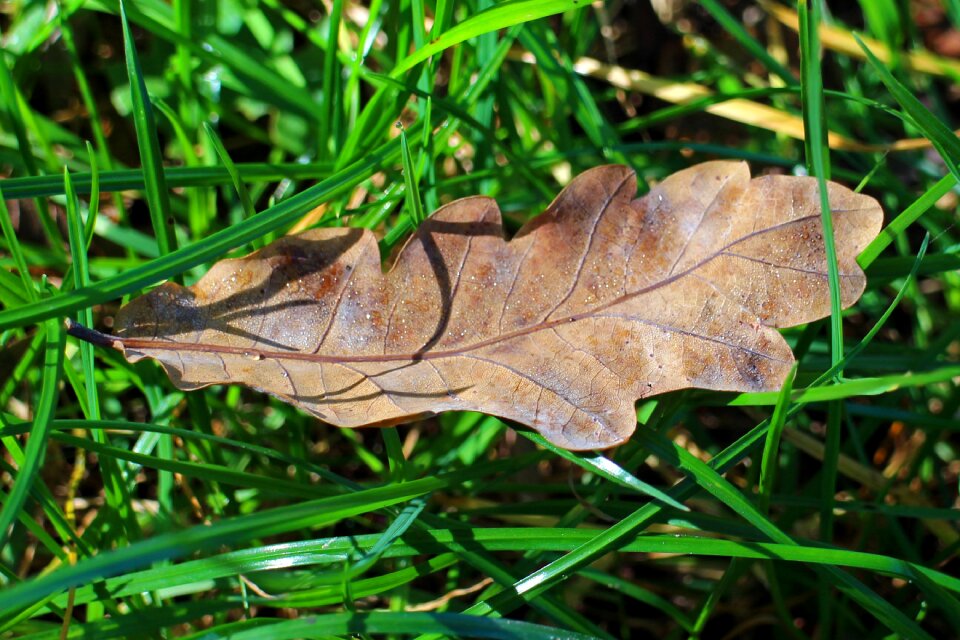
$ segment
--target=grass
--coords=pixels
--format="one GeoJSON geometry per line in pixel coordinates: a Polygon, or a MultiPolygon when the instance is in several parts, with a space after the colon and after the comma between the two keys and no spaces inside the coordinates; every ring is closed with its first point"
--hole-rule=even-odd
{"type": "MultiPolygon", "coordinates": [[[[645,2],[597,8],[576,0],[326,3],[73,0],[61,3],[50,21],[42,5],[16,4],[0,17],[4,40],[0,114],[0,227],[0,634],[4,637],[531,637],[950,637],[960,624],[958,464],[960,395],[960,234],[954,226],[958,199],[956,62],[924,47],[933,28],[903,13],[910,2],[802,3],[798,10],[768,1],[704,1],[662,26],[645,2]],[[725,394],[689,391],[649,399],[638,405],[639,430],[627,445],[604,453],[571,454],[488,416],[458,413],[388,429],[339,430],[250,390],[221,386],[187,393],[175,389],[152,362],[129,365],[116,353],[64,338],[64,317],[106,330],[123,300],[171,277],[191,284],[216,260],[249,251],[296,227],[349,224],[375,229],[385,256],[438,204],[478,192],[497,197],[511,231],[544,207],[570,176],[603,162],[628,162],[646,186],[683,167],[714,157],[749,159],[754,172],[804,173],[857,186],[883,202],[889,224],[859,258],[870,283],[857,307],[785,333],[800,360],[791,386],[779,393],[725,394]]],[[[936,30],[960,30],[960,5],[951,0],[936,30]]]]}

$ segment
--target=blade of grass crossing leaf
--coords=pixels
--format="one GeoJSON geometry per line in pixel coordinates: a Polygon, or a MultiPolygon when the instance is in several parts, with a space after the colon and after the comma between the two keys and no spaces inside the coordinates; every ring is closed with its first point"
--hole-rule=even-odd
{"type": "Polygon", "coordinates": [[[831,359],[834,364],[843,358],[843,341],[839,279],[834,233],[826,183],[830,178],[829,147],[826,143],[826,116],[822,82],[822,72],[819,59],[820,54],[819,31],[821,20],[820,0],[805,0],[799,4],[801,24],[801,69],[802,73],[801,96],[803,107],[808,172],[818,180],[822,224],[827,261],[831,304],[831,359]]]}
{"type": "Polygon", "coordinates": [[[120,17],[122,25],[127,74],[130,85],[133,108],[133,114],[151,221],[156,238],[160,255],[166,255],[175,249],[175,240],[172,228],[171,210],[154,117],[128,20],[124,0],[120,0],[120,17]]]}
{"type": "Polygon", "coordinates": [[[59,320],[54,319],[45,322],[45,333],[46,337],[41,389],[34,412],[33,427],[24,452],[24,458],[7,501],[0,512],[0,549],[5,547],[10,535],[10,529],[24,503],[32,485],[43,463],[47,446],[47,438],[50,424],[54,416],[63,361],[63,351],[65,335],[62,325],[59,320]]]}
{"type": "MultiPolygon", "coordinates": [[[[79,202],[72,186],[69,170],[64,167],[64,183],[67,196],[66,211],[71,256],[73,265],[73,279],[76,288],[82,288],[90,283],[84,227],[79,208],[79,202]]],[[[94,371],[93,352],[93,345],[87,342],[82,342],[79,346],[83,371],[85,391],[90,418],[96,420],[100,418],[100,410],[94,371]]],[[[90,308],[78,310],[78,320],[85,326],[93,326],[93,314],[90,308]]]]}
{"type": "MultiPolygon", "coordinates": [[[[120,538],[122,542],[139,537],[139,525],[132,509],[124,473],[115,459],[106,456],[99,460],[100,471],[104,482],[104,492],[107,504],[119,518],[127,540],[120,538]]],[[[91,237],[80,217],[79,202],[73,187],[70,172],[64,169],[64,183],[67,196],[67,219],[75,287],[79,288],[88,286],[90,282],[87,255],[87,250],[91,237]]],[[[101,417],[100,401],[96,382],[93,345],[81,340],[79,346],[80,351],[88,419],[98,421],[101,417]]],[[[99,200],[97,188],[91,191],[91,206],[86,227],[92,232],[92,223],[99,200]]],[[[93,315],[90,307],[78,310],[78,320],[86,326],[93,326],[93,315]]],[[[98,174],[95,157],[91,146],[87,142],[94,187],[98,182],[98,174]]],[[[94,440],[99,443],[109,445],[109,436],[101,430],[93,433],[94,440]]]]}
{"type": "MultiPolygon", "coordinates": [[[[817,178],[824,243],[828,270],[828,281],[831,305],[830,322],[831,364],[835,365],[843,360],[843,334],[839,277],[832,217],[826,183],[830,176],[829,147],[826,142],[827,131],[825,105],[823,94],[819,33],[822,13],[820,0],[805,0],[799,4],[801,65],[801,92],[808,171],[817,178]]],[[[820,530],[822,540],[833,540],[833,501],[836,490],[837,468],[840,446],[842,404],[835,402],[828,406],[825,453],[821,470],[821,487],[820,530]]],[[[835,599],[827,575],[820,575],[819,617],[820,633],[829,636],[833,633],[835,599]]],[[[842,370],[835,374],[841,376],[842,370]]]]}
{"type": "Polygon", "coordinates": [[[23,287],[23,295],[31,302],[36,302],[38,298],[35,286],[30,276],[28,266],[25,258],[6,203],[2,189],[0,189],[0,224],[8,250],[14,262],[23,287]]]}
{"type": "Polygon", "coordinates": [[[759,485],[759,496],[758,500],[761,512],[767,512],[774,483],[781,435],[786,421],[786,417],[798,364],[794,364],[784,383],[777,400],[773,414],[770,419],[770,427],[768,431],[761,460],[761,469],[759,485]]]}

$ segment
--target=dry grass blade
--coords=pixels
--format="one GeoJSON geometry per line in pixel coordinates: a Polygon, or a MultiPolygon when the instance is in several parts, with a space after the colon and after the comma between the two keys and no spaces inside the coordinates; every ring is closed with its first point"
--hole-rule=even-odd
{"type": "MultiPolygon", "coordinates": [[[[680,82],[658,77],[642,71],[604,63],[592,58],[582,57],[575,62],[574,69],[579,73],[603,80],[620,89],[640,92],[673,104],[684,105],[716,95],[711,89],[693,82],[680,82]]],[[[705,105],[704,111],[729,120],[775,132],[799,140],[804,140],[804,125],[801,117],[783,111],[774,107],[743,98],[732,98],[705,105]]],[[[911,138],[898,140],[888,144],[867,144],[856,141],[831,130],[828,134],[828,144],[832,149],[844,151],[867,152],[889,152],[910,151],[931,148],[931,142],[925,138],[911,138]]],[[[534,62],[528,55],[520,58],[528,62],[534,62]]]]}
{"type": "MultiPolygon", "coordinates": [[[[900,62],[905,68],[918,72],[950,78],[954,78],[960,75],[960,63],[956,60],[934,54],[924,50],[898,52],[900,62]]],[[[822,45],[826,48],[863,61],[866,57],[850,31],[833,25],[822,24],[819,29],[819,35],[822,45]]],[[[758,3],[779,22],[795,32],[799,31],[800,19],[796,11],[780,4],[766,0],[762,0],[758,3]]],[[[876,39],[861,36],[861,40],[884,63],[891,64],[893,57],[888,47],[876,39]]]]}

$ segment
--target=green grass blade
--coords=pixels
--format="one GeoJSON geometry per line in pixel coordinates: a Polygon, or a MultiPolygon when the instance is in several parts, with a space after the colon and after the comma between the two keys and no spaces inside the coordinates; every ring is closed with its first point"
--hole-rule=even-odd
{"type": "MultiPolygon", "coordinates": [[[[0,51],[0,97],[7,113],[7,119],[13,131],[16,141],[16,146],[27,172],[31,176],[39,176],[40,170],[33,155],[31,143],[28,138],[24,115],[21,108],[23,103],[15,85],[11,68],[7,64],[6,55],[0,51]]],[[[44,231],[53,250],[61,257],[63,253],[63,242],[61,234],[52,217],[47,202],[40,200],[35,200],[44,231]]]]}
{"type": "Polygon", "coordinates": [[[911,90],[898,81],[893,74],[854,33],[854,37],[882,82],[913,123],[932,143],[955,178],[960,182],[960,145],[960,141],[951,129],[920,102],[911,90]]]}
{"type": "Polygon", "coordinates": [[[795,364],[788,375],[779,394],[770,423],[770,428],[767,435],[761,460],[761,471],[759,483],[759,502],[761,511],[766,513],[772,492],[781,436],[786,420],[788,408],[798,364],[795,364]]]}
{"type": "Polygon", "coordinates": [[[843,331],[841,315],[842,308],[832,214],[825,182],[830,179],[830,161],[826,135],[828,131],[822,81],[822,72],[819,61],[820,52],[819,31],[821,23],[821,14],[819,0],[806,0],[798,5],[801,27],[801,71],[803,80],[801,91],[803,106],[805,137],[808,170],[818,181],[824,245],[827,256],[828,278],[831,304],[830,327],[832,364],[837,364],[843,357],[843,331]]]}
{"type": "MultiPolygon", "coordinates": [[[[332,166],[328,163],[235,163],[238,173],[245,182],[273,182],[287,178],[297,180],[324,178],[330,175],[332,166]]],[[[165,167],[164,174],[168,187],[191,187],[229,184],[234,180],[226,167],[209,166],[201,167],[188,166],[184,167],[165,167]]],[[[64,195],[62,178],[58,176],[32,176],[4,180],[4,189],[8,198],[22,198],[64,195]]],[[[102,190],[111,192],[146,189],[142,171],[125,169],[100,172],[102,190]]],[[[73,174],[74,188],[78,194],[89,194],[92,188],[90,173],[81,172],[73,174]]]]}
{"type": "Polygon", "coordinates": [[[887,247],[914,222],[927,212],[943,197],[957,186],[957,175],[951,174],[943,177],[906,208],[892,221],[881,232],[861,253],[857,261],[861,268],[866,268],[871,265],[882,252],[887,247]]]}
{"type": "Polygon", "coordinates": [[[46,321],[44,329],[46,336],[44,362],[42,371],[43,379],[41,390],[34,412],[34,424],[24,452],[23,463],[17,474],[12,490],[0,513],[0,549],[4,549],[11,534],[10,528],[20,512],[28,493],[44,462],[48,441],[48,434],[55,411],[63,362],[63,351],[65,335],[62,325],[57,319],[46,321]]]}
{"type": "Polygon", "coordinates": [[[4,192],[0,188],[0,225],[7,248],[12,257],[22,284],[22,293],[29,302],[36,302],[38,298],[35,286],[30,276],[29,269],[25,258],[6,203],[4,192]]]}
{"type": "Polygon", "coordinates": [[[639,492],[680,511],[690,511],[689,507],[678,501],[665,492],[637,478],[607,457],[599,453],[585,453],[568,451],[551,443],[538,433],[523,431],[523,435],[528,439],[558,455],[578,465],[586,471],[597,475],[626,488],[639,492]]]}
{"type": "Polygon", "coordinates": [[[767,70],[775,74],[787,85],[797,85],[798,83],[792,72],[773,57],[768,52],[724,7],[718,0],[700,0],[699,5],[716,20],[718,24],[734,38],[757,60],[763,63],[767,70]]]}
{"type": "MultiPolygon", "coordinates": [[[[80,212],[79,201],[73,189],[69,171],[65,167],[64,174],[64,186],[67,197],[67,220],[74,286],[80,288],[88,286],[90,282],[87,255],[87,243],[84,225],[80,212]]],[[[95,378],[93,344],[83,342],[79,345],[84,383],[84,390],[88,409],[87,413],[88,417],[95,420],[100,418],[100,405],[95,378]]],[[[93,315],[91,309],[87,308],[78,311],[78,320],[86,326],[93,326],[93,315]]]]}
{"type": "Polygon", "coordinates": [[[343,4],[342,0],[333,0],[328,18],[326,48],[323,63],[323,81],[322,88],[324,117],[320,120],[320,147],[323,155],[335,156],[338,150],[341,134],[340,125],[342,121],[342,110],[340,106],[340,100],[342,87],[340,82],[341,66],[337,58],[336,52],[339,48],[339,35],[341,31],[341,23],[343,4]]]}
{"type": "MultiPolygon", "coordinates": [[[[798,5],[800,23],[801,91],[807,163],[808,171],[817,179],[824,246],[826,254],[830,300],[830,350],[831,364],[836,367],[843,361],[844,353],[841,294],[832,215],[826,182],[830,177],[830,158],[827,137],[828,131],[820,61],[821,50],[819,36],[822,21],[820,0],[806,0],[798,5]]],[[[836,491],[837,467],[840,446],[842,405],[832,402],[828,407],[826,444],[821,473],[821,496],[820,523],[821,535],[824,540],[832,540],[833,528],[832,498],[836,491]]],[[[820,578],[819,602],[820,606],[819,623],[827,636],[833,633],[833,616],[835,601],[825,573],[820,578]]],[[[842,376],[842,370],[838,370],[835,375],[842,376]]]]}
{"type": "Polygon", "coordinates": [[[175,249],[175,240],[172,228],[173,222],[168,191],[162,166],[162,159],[153,111],[127,17],[124,0],[120,0],[119,5],[123,35],[127,75],[130,85],[133,107],[133,114],[150,216],[160,255],[166,255],[175,249]]]}
{"type": "Polygon", "coordinates": [[[398,123],[403,169],[405,187],[406,187],[408,214],[413,223],[414,229],[420,225],[426,217],[421,201],[418,176],[414,168],[414,164],[407,140],[407,136],[402,126],[398,123]]]}
{"type": "MultiPolygon", "coordinates": [[[[850,379],[826,387],[810,387],[795,391],[790,401],[797,403],[826,402],[851,398],[858,396],[867,396],[880,395],[904,388],[916,388],[949,380],[960,372],[960,366],[947,366],[926,371],[913,372],[868,378],[850,379]]],[[[750,406],[775,405],[779,395],[778,391],[742,394],[724,404],[731,406],[750,406]]]]}
{"type": "MultiPolygon", "coordinates": [[[[358,536],[339,536],[294,543],[281,543],[225,552],[176,564],[167,564],[103,580],[103,587],[120,597],[159,589],[167,585],[187,593],[191,584],[194,591],[202,591],[205,582],[267,570],[277,566],[320,569],[338,565],[351,553],[369,554],[381,543],[382,534],[366,534],[358,536]]],[[[843,567],[911,579],[916,575],[945,592],[960,594],[960,579],[946,573],[887,556],[839,548],[818,546],[809,541],[799,544],[789,544],[704,538],[698,535],[663,535],[647,534],[627,541],[619,548],[622,553],[650,553],[758,560],[774,560],[794,563],[843,567]]],[[[408,558],[423,554],[466,553],[472,545],[488,552],[569,551],[592,540],[597,534],[589,529],[517,527],[475,528],[468,539],[463,538],[463,530],[433,526],[428,530],[408,531],[383,549],[383,558],[408,558]]],[[[97,586],[87,585],[77,589],[75,596],[77,605],[96,599],[97,586]]],[[[66,594],[58,596],[53,603],[65,604],[66,594]]]]}
{"type": "Polygon", "coordinates": [[[512,0],[507,2],[499,3],[446,30],[442,35],[432,40],[424,47],[416,50],[404,59],[391,71],[390,76],[396,78],[433,56],[461,42],[480,35],[578,8],[579,0],[512,0]]]}
{"type": "Polygon", "coordinates": [[[245,216],[249,218],[256,214],[255,208],[249,192],[237,168],[230,157],[220,138],[216,133],[212,126],[207,122],[203,122],[203,126],[204,130],[217,154],[230,176],[231,180],[240,200],[245,216]]]}

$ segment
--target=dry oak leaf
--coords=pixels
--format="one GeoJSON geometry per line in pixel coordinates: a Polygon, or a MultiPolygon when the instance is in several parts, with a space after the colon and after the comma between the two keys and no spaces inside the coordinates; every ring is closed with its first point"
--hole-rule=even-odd
{"type": "MultiPolygon", "coordinates": [[[[708,162],[674,174],[637,200],[635,174],[624,166],[601,166],[577,176],[546,210],[505,242],[497,202],[487,197],[469,197],[439,208],[411,237],[385,275],[374,234],[355,228],[319,228],[280,240],[244,258],[220,261],[191,289],[169,282],[125,306],[117,315],[115,344],[132,362],[145,357],[158,359],[178,388],[193,389],[213,384],[241,384],[269,393],[338,426],[389,425],[448,410],[476,410],[531,426],[560,447],[579,450],[611,447],[627,440],[636,427],[635,403],[639,398],[688,387],[732,391],[777,390],[795,359],[777,329],[828,316],[830,304],[817,183],[813,178],[768,176],[752,179],[744,162],[708,162]]],[[[879,231],[883,213],[875,200],[829,183],[844,307],[860,297],[866,281],[854,258],[879,231]]]]}

